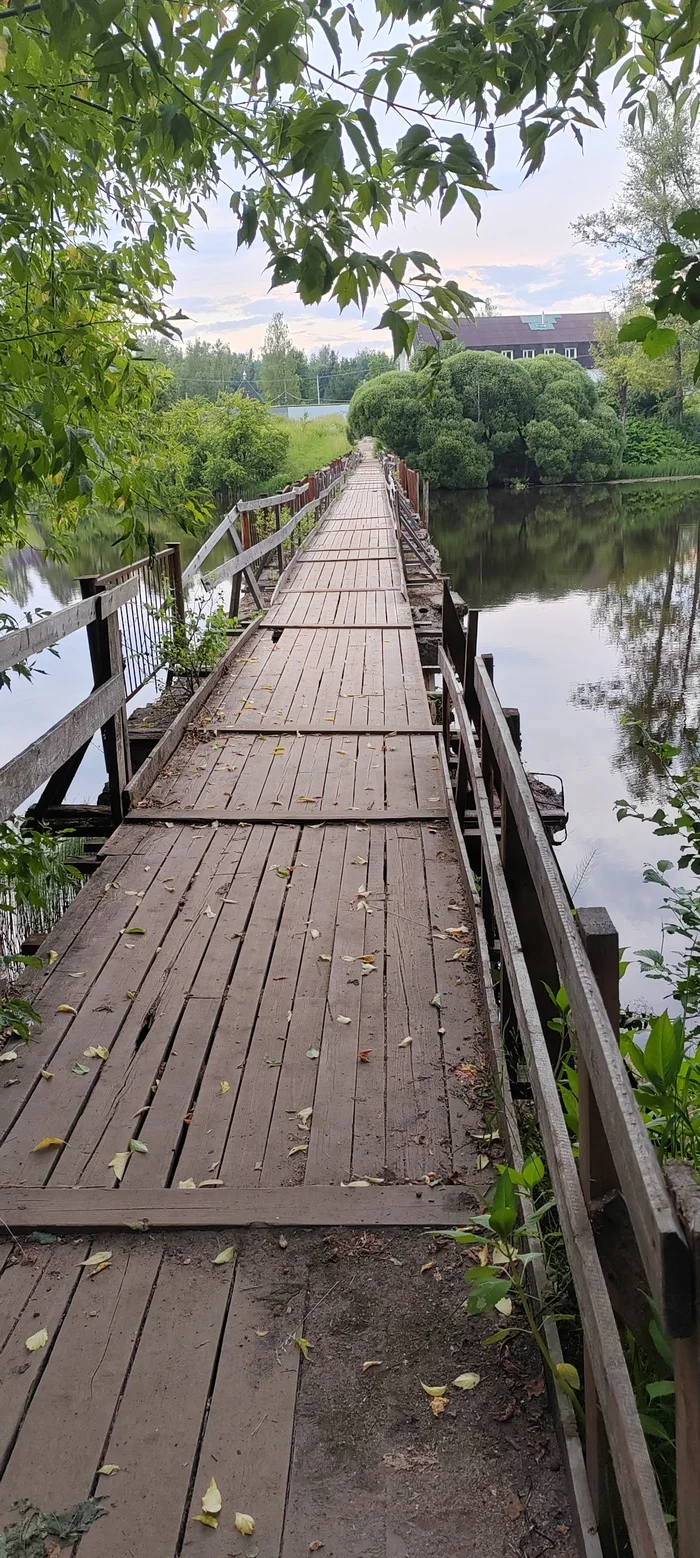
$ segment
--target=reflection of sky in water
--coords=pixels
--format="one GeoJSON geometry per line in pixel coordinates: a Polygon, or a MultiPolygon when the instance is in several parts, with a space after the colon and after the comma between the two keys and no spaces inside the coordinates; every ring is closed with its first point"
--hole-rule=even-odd
{"type": "MultiPolygon", "coordinates": [[[[648,827],[632,819],[617,823],[613,803],[626,793],[624,777],[611,767],[617,744],[616,720],[607,712],[582,709],[571,704],[571,692],[580,682],[613,676],[618,664],[616,652],[590,620],[596,597],[573,593],[555,601],[518,601],[480,615],[481,649],[493,652],[496,687],[504,705],[520,707],[524,760],[532,771],[557,770],[563,779],[569,819],[567,839],[558,852],[564,874],[571,885],[592,853],[593,857],[575,898],[579,905],[605,905],[617,926],[621,943],[631,949],[659,945],[658,890],[640,880],[643,863],[671,853],[668,840],[657,840],[648,827]]],[[[623,997],[651,1000],[657,991],[631,966],[624,980],[623,997]]]]}

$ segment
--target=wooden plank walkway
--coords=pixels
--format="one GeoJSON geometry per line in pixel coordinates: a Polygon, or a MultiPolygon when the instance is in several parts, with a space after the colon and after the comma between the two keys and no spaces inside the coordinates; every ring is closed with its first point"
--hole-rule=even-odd
{"type": "MultiPolygon", "coordinates": [[[[297,1558],[319,1544],[334,1558],[417,1558],[426,1551],[454,1558],[453,1533],[434,1529],[436,1512],[449,1505],[473,1528],[476,1506],[488,1513],[478,1553],[501,1558],[514,1532],[512,1517],[494,1518],[496,1493],[506,1499],[513,1474],[490,1453],[493,1429],[468,1399],[458,1401],[451,1436],[430,1412],[418,1382],[481,1363],[476,1322],[453,1319],[463,1300],[461,1254],[451,1251],[439,1316],[426,1330],[420,1272],[427,1246],[421,1228],[466,1220],[490,1181],[477,1166],[481,1121],[465,1083],[482,1041],[473,942],[398,548],[380,466],[367,456],[285,577],[270,610],[141,805],[110,839],[101,865],[49,939],[54,956],[35,997],[44,1022],[36,1040],[4,1069],[0,1101],[0,1205],[6,1226],[63,1230],[56,1245],[0,1245],[0,1528],[20,1497],[59,1510],[97,1490],[110,1512],[79,1541],[80,1558],[259,1553],[261,1558],[297,1558]],[[192,1521],[212,1474],[225,1500],[218,1532],[192,1521]],[[253,1542],[234,1531],[236,1509],[257,1518],[253,1542]],[[79,1263],[102,1247],[112,1258],[98,1274],[79,1263]],[[25,1340],[44,1326],[49,1343],[28,1353],[25,1340]],[[313,1340],[315,1364],[305,1363],[295,1337],[313,1340]],[[239,1257],[217,1268],[212,1257],[232,1243],[239,1257]],[[457,1429],[470,1435],[469,1468],[457,1429]],[[390,1314],[376,1302],[390,1284],[390,1314]]],[[[560,1520],[556,1546],[569,1553],[562,1483],[551,1476],[535,1500],[540,1529],[560,1520]]],[[[532,1449],[526,1414],[515,1430],[526,1468],[532,1449]]],[[[511,1386],[496,1383],[488,1405],[507,1408],[511,1386]]]]}

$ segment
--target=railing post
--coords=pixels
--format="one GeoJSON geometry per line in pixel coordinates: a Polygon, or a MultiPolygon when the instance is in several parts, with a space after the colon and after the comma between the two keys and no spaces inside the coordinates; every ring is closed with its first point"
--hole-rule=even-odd
{"type": "Polygon", "coordinates": [[[184,624],[185,618],[185,601],[183,579],[181,544],[177,542],[168,544],[170,581],[176,617],[180,624],[184,624]]]}
{"type": "MultiPolygon", "coordinates": [[[[102,728],[102,742],[109,787],[111,812],[115,827],[124,819],[124,792],[131,776],[126,707],[123,703],[121,708],[102,728]]],[[[123,675],[124,668],[117,612],[104,619],[99,616],[87,629],[94,684],[96,689],[120,671],[123,675]]],[[[105,588],[95,576],[86,576],[79,581],[83,598],[103,593],[105,588]]]]}
{"type": "Polygon", "coordinates": [[[422,517],[425,530],[429,532],[429,480],[426,478],[422,478],[422,517]]]}
{"type": "MultiPolygon", "coordinates": [[[[594,1382],[593,1371],[587,1349],[584,1345],[584,1388],[586,1423],[586,1468],[593,1506],[604,1548],[613,1540],[614,1516],[618,1501],[606,1432],[594,1382]]],[[[586,1203],[589,1208],[619,1186],[605,1131],[583,1059],[579,1052],[577,1059],[579,1086],[579,1173],[586,1203]]],[[[580,933],[614,1033],[619,1038],[619,940],[617,931],[605,908],[588,908],[577,911],[580,933]]]]}

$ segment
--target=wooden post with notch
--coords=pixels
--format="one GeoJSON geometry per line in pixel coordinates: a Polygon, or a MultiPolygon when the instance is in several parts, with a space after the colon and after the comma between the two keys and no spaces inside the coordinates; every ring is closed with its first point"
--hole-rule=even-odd
{"type": "MultiPolygon", "coordinates": [[[[115,826],[123,820],[125,814],[124,793],[131,776],[126,709],[125,702],[114,716],[102,727],[102,742],[109,787],[110,805],[115,826]]],[[[114,612],[104,619],[99,615],[99,606],[97,620],[88,626],[87,631],[95,688],[99,686],[124,669],[119,628],[118,613],[114,612]]],[[[91,576],[80,580],[81,590],[85,596],[102,594],[106,587],[91,576]]]]}
{"type": "MultiPolygon", "coordinates": [[[[613,1550],[619,1500],[615,1483],[607,1437],[595,1387],[590,1357],[584,1346],[584,1390],[586,1421],[585,1443],[587,1476],[603,1549],[613,1550]]],[[[578,1053],[577,1068],[579,1083],[579,1174],[588,1210],[619,1186],[605,1131],[583,1059],[578,1053]]],[[[618,933],[605,908],[584,908],[577,911],[579,930],[614,1033],[619,1039],[619,967],[620,957],[618,933]]]]}
{"type": "Polygon", "coordinates": [[[183,577],[181,544],[177,542],[168,544],[169,560],[169,575],[176,618],[180,624],[184,624],[185,618],[185,602],[183,577]]]}
{"type": "MultiPolygon", "coordinates": [[[[508,890],[548,1050],[554,1066],[558,1062],[560,1046],[559,1037],[547,1026],[555,1013],[546,985],[556,993],[559,983],[557,964],[540,903],[514,817],[508,802],[506,788],[499,775],[497,786],[500,800],[501,856],[508,890]]],[[[481,759],[485,774],[488,762],[490,792],[494,790],[495,779],[488,740],[482,727],[482,744],[487,748],[481,759]]],[[[517,751],[520,747],[520,720],[517,710],[509,710],[509,728],[517,751]]],[[[487,657],[483,656],[484,663],[492,681],[493,677],[487,663],[487,657]]]]}

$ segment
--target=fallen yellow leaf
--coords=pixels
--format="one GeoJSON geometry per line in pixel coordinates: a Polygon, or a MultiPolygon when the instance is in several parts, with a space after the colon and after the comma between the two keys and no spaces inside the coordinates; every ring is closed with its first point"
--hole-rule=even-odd
{"type": "Polygon", "coordinates": [[[51,1136],[48,1136],[41,1139],[32,1150],[37,1152],[54,1148],[67,1144],[64,1139],[51,1136]]]}
{"type": "Polygon", "coordinates": [[[453,1386],[465,1391],[474,1389],[480,1382],[480,1374],[471,1372],[466,1372],[456,1377],[452,1382],[453,1386]]]}
{"type": "Polygon", "coordinates": [[[218,1529],[218,1520],[215,1516],[204,1513],[193,1515],[192,1519],[210,1528],[218,1529]]]}
{"type": "Polygon", "coordinates": [[[26,1340],[25,1345],[26,1349],[32,1352],[42,1348],[48,1343],[48,1332],[46,1328],[43,1328],[35,1333],[26,1340]]]}
{"type": "Polygon", "coordinates": [[[120,1470],[119,1464],[105,1464],[98,1468],[97,1475],[103,1475],[108,1476],[113,1474],[120,1470]]]}
{"type": "Polygon", "coordinates": [[[378,1367],[382,1365],[382,1360],[373,1359],[363,1362],[362,1367],[362,1371],[365,1371],[374,1367],[378,1367]]]}
{"type": "Polygon", "coordinates": [[[56,1009],[56,1014],[62,1013],[74,1015],[78,1015],[76,1008],[69,1004],[61,1003],[56,1009]]]}
{"type": "Polygon", "coordinates": [[[303,1357],[308,1361],[310,1352],[313,1346],[312,1342],[302,1336],[295,1336],[294,1340],[302,1353],[303,1357]]]}
{"type": "Polygon", "coordinates": [[[309,1128],[309,1123],[313,1113],[312,1106],[299,1110],[297,1116],[300,1126],[305,1129],[309,1128]]]}
{"type": "Polygon", "coordinates": [[[231,1088],[231,1084],[228,1081],[224,1080],[219,1083],[219,1095],[224,1096],[230,1092],[231,1088]]]}
{"type": "Polygon", "coordinates": [[[9,1050],[0,1055],[0,1063],[5,1063],[17,1061],[17,1052],[14,1050],[9,1050]]]}
{"type": "Polygon", "coordinates": [[[509,1317],[512,1313],[512,1301],[509,1297],[505,1297],[496,1302],[495,1307],[504,1317],[509,1317]]]}
{"type": "Polygon", "coordinates": [[[205,1514],[216,1515],[221,1511],[222,1505],[222,1497],[214,1478],[212,1477],[205,1494],[202,1499],[202,1509],[205,1514]]]}
{"type": "Polygon", "coordinates": [[[427,1395],[433,1398],[439,1398],[445,1396],[447,1389],[447,1385],[433,1386],[428,1385],[421,1381],[422,1388],[427,1395]]]}
{"type": "Polygon", "coordinates": [[[191,1178],[178,1182],[178,1188],[182,1190],[195,1190],[197,1187],[194,1180],[191,1178]]]}
{"type": "Polygon", "coordinates": [[[229,1263],[232,1261],[235,1254],[235,1247],[231,1246],[226,1248],[219,1252],[217,1256],[213,1259],[212,1264],[221,1265],[229,1263]]]}
{"type": "Polygon", "coordinates": [[[308,1150],[308,1144],[304,1143],[302,1144],[298,1144],[291,1148],[287,1156],[292,1156],[301,1153],[306,1153],[308,1150]]]}
{"type": "Polygon", "coordinates": [[[234,1524],[239,1533],[245,1535],[252,1535],[255,1531],[256,1527],[254,1518],[244,1513],[236,1512],[234,1524]]]}
{"type": "Polygon", "coordinates": [[[40,1074],[42,1078],[48,1081],[49,1080],[53,1079],[54,1074],[48,1070],[41,1070],[40,1074]]]}
{"type": "Polygon", "coordinates": [[[118,1182],[122,1181],[131,1153],[128,1151],[122,1151],[114,1154],[114,1155],[108,1166],[112,1169],[118,1182]]]}
{"type": "Polygon", "coordinates": [[[109,1058],[109,1050],[104,1046],[98,1045],[96,1046],[89,1046],[83,1053],[86,1058],[99,1058],[104,1060],[109,1058]]]}
{"type": "Polygon", "coordinates": [[[92,1267],[112,1260],[112,1251],[98,1251],[79,1264],[84,1267],[92,1267]]]}
{"type": "Polygon", "coordinates": [[[487,1155],[481,1154],[476,1157],[476,1166],[477,1170],[482,1170],[488,1168],[490,1161],[487,1155]]]}
{"type": "Polygon", "coordinates": [[[436,1267],[436,1260],[429,1260],[421,1266],[420,1270],[422,1274],[436,1267]]]}

